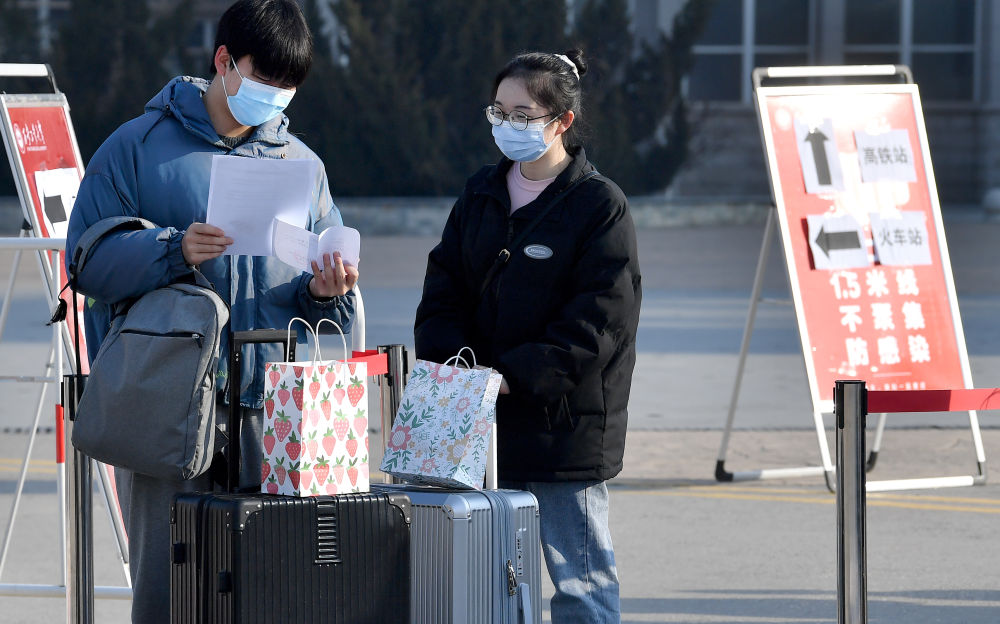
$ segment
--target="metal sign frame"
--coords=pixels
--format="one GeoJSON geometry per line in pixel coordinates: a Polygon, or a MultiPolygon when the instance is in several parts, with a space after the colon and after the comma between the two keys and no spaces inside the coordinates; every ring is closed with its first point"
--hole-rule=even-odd
{"type": "MultiPolygon", "coordinates": [[[[830,489],[834,491],[833,476],[834,470],[821,414],[833,412],[833,401],[823,397],[818,386],[800,282],[791,238],[792,234],[781,185],[778,161],[770,120],[766,118],[767,98],[785,96],[813,96],[855,94],[901,94],[911,98],[923,167],[923,174],[938,245],[935,249],[947,292],[961,381],[967,388],[972,386],[971,374],[940,210],[917,86],[912,83],[912,75],[906,66],[889,65],[885,66],[858,66],[763,68],[754,71],[755,101],[776,209],[769,212],[756,274],[725,431],[716,466],[716,479],[723,481],[791,477],[823,474],[830,489]],[[725,470],[725,458],[758,302],[768,255],[776,226],[780,229],[789,286],[793,300],[813,407],[813,418],[819,444],[822,465],[801,467],[758,470],[734,473],[725,470]],[[881,80],[891,75],[903,84],[805,84],[816,80],[850,76],[881,80]],[[799,83],[792,86],[762,86],[763,79],[775,79],[799,83]]],[[[906,484],[874,481],[868,483],[869,489],[912,489],[928,487],[966,486],[985,482],[985,457],[976,413],[972,410],[969,415],[978,473],[970,476],[905,480],[906,484]]],[[[872,451],[868,461],[868,470],[874,466],[884,429],[885,414],[881,414],[872,451]]]]}
{"type": "MultiPolygon", "coordinates": [[[[92,559],[90,532],[90,490],[93,486],[89,475],[97,474],[112,530],[117,538],[118,553],[125,579],[130,584],[127,541],[109,467],[75,453],[67,435],[59,443],[58,456],[74,458],[71,462],[59,461],[58,481],[63,577],[61,585],[45,585],[8,583],[0,584],[0,596],[66,597],[68,622],[93,622],[93,597],[123,599],[131,598],[131,587],[93,587],[93,577],[81,571],[92,559]]],[[[51,237],[41,217],[42,203],[34,184],[19,152],[18,137],[12,120],[11,111],[26,108],[60,110],[59,120],[65,123],[66,136],[58,137],[70,154],[61,157],[67,168],[75,168],[82,180],[84,168],[65,95],[59,92],[50,66],[42,64],[0,64],[0,77],[46,77],[55,93],[25,94],[0,93],[0,130],[19,196],[24,222],[20,237],[0,240],[0,249],[15,250],[15,257],[0,320],[0,334],[3,330],[22,252],[35,250],[50,311],[54,309],[66,279],[60,252],[65,246],[65,240],[51,237]]],[[[41,377],[2,379],[6,381],[29,381],[43,384],[0,557],[0,571],[5,560],[16,518],[19,501],[37,431],[46,389],[49,384],[62,382],[63,351],[71,365],[75,361],[74,342],[67,322],[54,323],[53,340],[46,371],[55,370],[55,374],[41,377]]],[[[62,413],[58,425],[57,432],[71,432],[72,423],[62,413]]],[[[87,361],[85,349],[81,349],[82,367],[87,361]]],[[[72,304],[71,294],[65,294],[68,304],[72,304]]],[[[81,319],[69,317],[75,324],[81,319]]]]}

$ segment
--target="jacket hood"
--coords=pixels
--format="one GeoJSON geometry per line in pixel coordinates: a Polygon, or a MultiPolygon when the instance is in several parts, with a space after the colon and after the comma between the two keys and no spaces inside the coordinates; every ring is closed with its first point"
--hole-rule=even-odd
{"type": "MultiPolygon", "coordinates": [[[[219,138],[203,101],[203,97],[209,86],[210,82],[202,78],[187,76],[178,76],[169,81],[145,106],[146,112],[161,112],[161,118],[171,116],[189,131],[214,144],[218,142],[219,138]]],[[[290,141],[287,129],[289,119],[282,114],[256,128],[248,140],[253,141],[261,141],[276,145],[285,145],[290,141]]]]}

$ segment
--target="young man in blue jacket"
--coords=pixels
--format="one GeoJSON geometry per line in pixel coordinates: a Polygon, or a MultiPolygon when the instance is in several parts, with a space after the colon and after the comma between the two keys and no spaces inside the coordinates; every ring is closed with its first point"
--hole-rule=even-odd
{"type": "MultiPolygon", "coordinates": [[[[328,256],[303,274],[275,258],[223,255],[233,235],[205,223],[212,157],[219,154],[268,159],[319,158],[288,131],[288,119],[281,113],[307,74],[312,60],[312,37],[300,9],[294,0],[239,0],[227,10],[218,24],[210,81],[189,77],[176,77],[146,104],[146,113],[122,125],[101,146],[88,165],[69,224],[66,258],[72,258],[77,242],[88,227],[108,216],[137,216],[157,224],[157,229],[111,233],[98,244],[78,278],[79,289],[95,300],[84,312],[89,354],[96,354],[111,322],[111,305],[169,284],[198,267],[231,307],[230,329],[284,328],[292,317],[303,317],[313,324],[326,317],[347,330],[354,314],[353,288],[359,275],[356,269],[328,256]]],[[[212,490],[209,473],[188,481],[166,481],[118,470],[119,494],[128,530],[133,594],[132,622],[146,624],[169,621],[169,505],[178,492],[212,490]]],[[[241,485],[259,485],[264,363],[283,359],[280,345],[250,345],[243,360],[241,402],[244,407],[241,485]]],[[[308,228],[317,233],[343,221],[330,195],[325,170],[320,166],[314,183],[308,228]]],[[[225,395],[228,357],[220,360],[217,387],[221,403],[225,395]]],[[[220,426],[224,426],[228,411],[219,409],[220,426]]],[[[228,355],[228,340],[225,336],[220,353],[228,355]]]]}

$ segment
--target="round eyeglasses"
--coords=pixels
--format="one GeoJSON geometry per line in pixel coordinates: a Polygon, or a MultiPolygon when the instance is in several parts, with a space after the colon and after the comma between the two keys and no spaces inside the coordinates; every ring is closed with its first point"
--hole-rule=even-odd
{"type": "Polygon", "coordinates": [[[534,117],[528,117],[523,111],[515,110],[510,113],[505,113],[496,106],[491,105],[484,108],[486,117],[490,124],[494,126],[500,126],[506,118],[511,127],[516,130],[522,131],[526,129],[529,122],[535,120],[555,116],[559,114],[551,113],[534,117]]]}

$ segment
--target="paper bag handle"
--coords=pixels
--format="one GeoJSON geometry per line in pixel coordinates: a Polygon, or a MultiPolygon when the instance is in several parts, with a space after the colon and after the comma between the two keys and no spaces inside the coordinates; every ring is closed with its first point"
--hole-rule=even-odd
{"type": "Polygon", "coordinates": [[[451,365],[450,363],[454,360],[456,364],[460,361],[465,364],[466,368],[475,368],[477,365],[476,357],[474,352],[469,346],[463,346],[457,353],[457,354],[447,359],[444,363],[446,365],[451,365]],[[472,365],[470,366],[467,360],[462,357],[462,353],[467,350],[472,355],[472,365]]]}
{"type": "Polygon", "coordinates": [[[293,317],[288,324],[288,335],[286,345],[286,353],[290,345],[292,333],[291,328],[294,322],[298,321],[304,324],[308,329],[309,333],[313,336],[314,344],[311,360],[313,364],[322,360],[322,356],[318,333],[319,327],[325,322],[332,324],[336,327],[342,342],[344,353],[344,362],[349,359],[345,336],[339,325],[335,322],[329,319],[322,319],[316,324],[315,328],[304,319],[300,317],[293,317]]]}
{"type": "Polygon", "coordinates": [[[343,361],[347,361],[350,358],[344,333],[341,327],[335,321],[325,318],[319,321],[316,325],[314,334],[316,338],[316,345],[317,353],[321,356],[319,340],[319,330],[323,323],[331,323],[336,329],[341,339],[344,353],[343,361]]]}

